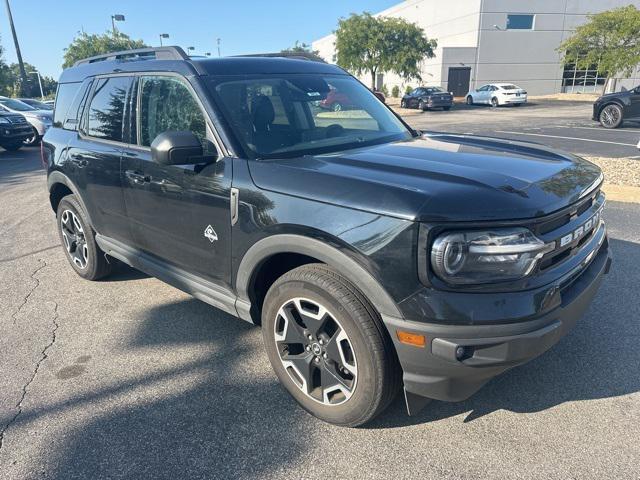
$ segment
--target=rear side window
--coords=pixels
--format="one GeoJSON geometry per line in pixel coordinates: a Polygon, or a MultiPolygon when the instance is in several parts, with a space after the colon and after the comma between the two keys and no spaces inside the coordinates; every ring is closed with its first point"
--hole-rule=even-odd
{"type": "Polygon", "coordinates": [[[132,78],[128,77],[118,76],[119,77],[101,78],[96,81],[93,96],[89,105],[86,131],[87,135],[101,139],[113,141],[122,142],[123,136],[124,115],[126,98],[132,78]]]}
{"type": "Polygon", "coordinates": [[[76,91],[76,94],[68,107],[65,115],[60,115],[62,119],[62,125],[54,125],[64,129],[76,131],[78,129],[83,110],[86,102],[90,85],[91,85],[92,80],[87,78],[76,91]]]}
{"type": "Polygon", "coordinates": [[[81,83],[71,83],[59,84],[56,96],[54,111],[54,116],[53,123],[54,127],[62,128],[64,123],[65,117],[69,108],[81,86],[81,83]]]}

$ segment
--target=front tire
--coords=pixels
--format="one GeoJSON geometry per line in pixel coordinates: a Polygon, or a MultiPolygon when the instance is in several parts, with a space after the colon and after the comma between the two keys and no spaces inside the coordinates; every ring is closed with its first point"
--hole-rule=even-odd
{"type": "Polygon", "coordinates": [[[40,142],[40,137],[37,130],[36,129],[32,127],[32,136],[24,140],[23,143],[24,146],[31,146],[36,145],[40,142]]]}
{"type": "Polygon", "coordinates": [[[428,109],[428,107],[426,103],[422,100],[420,100],[419,103],[418,108],[422,111],[427,111],[428,109]]]}
{"type": "Polygon", "coordinates": [[[390,339],[377,313],[355,286],[336,272],[322,264],[310,264],[295,269],[280,277],[267,292],[262,311],[262,329],[266,350],[275,373],[290,395],[309,413],[332,424],[353,427],[366,423],[383,411],[392,401],[399,389],[401,381],[401,370],[390,339]]]}
{"type": "Polygon", "coordinates": [[[97,280],[111,274],[112,264],[108,262],[103,251],[99,247],[95,240],[95,234],[91,226],[86,213],[74,195],[67,195],[60,201],[57,211],[57,220],[59,237],[70,264],[79,276],[88,280],[97,280]]]}
{"type": "Polygon", "coordinates": [[[343,110],[343,108],[341,104],[337,102],[332,105],[332,111],[335,112],[339,112],[343,110]]]}
{"type": "Polygon", "coordinates": [[[600,112],[599,117],[600,124],[605,128],[609,129],[613,129],[617,128],[621,126],[623,122],[623,110],[619,105],[615,104],[609,104],[604,107],[600,112]]]}
{"type": "Polygon", "coordinates": [[[471,106],[472,105],[474,104],[473,96],[469,95],[466,98],[466,104],[471,106]]]}

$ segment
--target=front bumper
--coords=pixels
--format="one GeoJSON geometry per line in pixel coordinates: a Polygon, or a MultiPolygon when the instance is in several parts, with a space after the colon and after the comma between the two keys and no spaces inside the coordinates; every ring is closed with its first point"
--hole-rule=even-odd
{"type": "MultiPolygon", "coordinates": [[[[407,321],[403,319],[383,316],[383,320],[393,340],[403,371],[404,386],[408,403],[411,395],[446,401],[461,401],[472,395],[491,379],[508,369],[526,362],[540,355],[560,340],[574,325],[586,310],[597,291],[604,274],[608,273],[612,261],[606,239],[590,264],[568,282],[564,279],[559,280],[560,305],[553,310],[517,323],[498,322],[487,325],[447,325],[407,321]],[[397,337],[398,330],[426,336],[426,345],[422,348],[400,343],[397,337]]],[[[496,311],[500,309],[501,293],[479,294],[494,296],[494,303],[496,311]]]]}
{"type": "Polygon", "coordinates": [[[0,143],[6,143],[21,142],[32,136],[32,130],[30,124],[23,124],[19,126],[12,125],[8,126],[3,124],[0,127],[0,143]]]}

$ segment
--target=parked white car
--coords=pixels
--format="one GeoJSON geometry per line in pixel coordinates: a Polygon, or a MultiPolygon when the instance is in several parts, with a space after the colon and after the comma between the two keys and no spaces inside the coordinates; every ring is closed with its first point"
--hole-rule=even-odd
{"type": "Polygon", "coordinates": [[[496,83],[492,84],[487,84],[477,89],[469,91],[466,97],[466,102],[468,105],[479,104],[488,104],[496,107],[502,105],[511,105],[518,106],[527,102],[527,92],[523,89],[513,84],[505,83],[496,83]]]}

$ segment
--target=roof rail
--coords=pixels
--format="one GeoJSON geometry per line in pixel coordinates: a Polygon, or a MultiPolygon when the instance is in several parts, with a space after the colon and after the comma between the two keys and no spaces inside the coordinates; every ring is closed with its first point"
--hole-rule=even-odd
{"type": "Polygon", "coordinates": [[[108,53],[79,60],[75,62],[74,67],[79,65],[112,60],[148,60],[152,59],[157,60],[188,60],[189,58],[182,48],[175,46],[165,46],[161,47],[154,47],[128,50],[108,53]]]}
{"type": "Polygon", "coordinates": [[[281,52],[273,52],[250,54],[236,55],[236,57],[274,57],[289,58],[293,59],[313,61],[317,62],[326,63],[326,61],[318,55],[314,53],[310,52],[304,52],[285,51],[281,52]]]}

